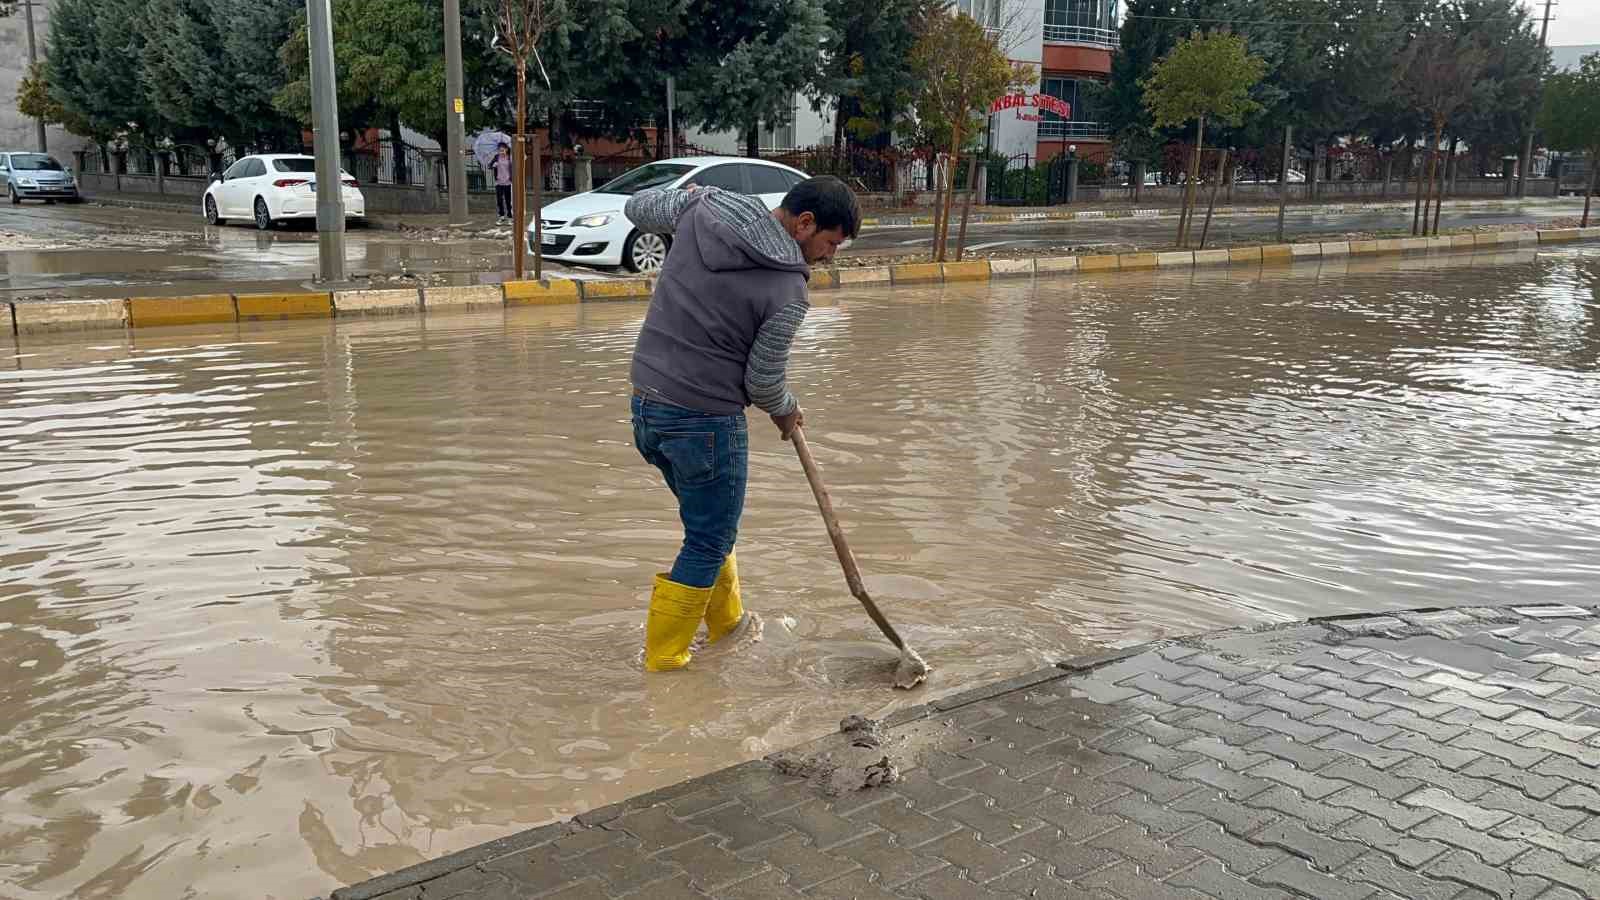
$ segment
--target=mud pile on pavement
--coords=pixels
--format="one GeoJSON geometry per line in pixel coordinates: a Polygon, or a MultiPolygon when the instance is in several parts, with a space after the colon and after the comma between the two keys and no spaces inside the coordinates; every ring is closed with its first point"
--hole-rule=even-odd
{"type": "Polygon", "coordinates": [[[898,729],[893,733],[878,720],[853,715],[841,720],[839,733],[790,750],[781,751],[767,757],[768,762],[780,772],[806,779],[828,796],[894,783],[900,779],[901,772],[921,766],[924,752],[935,747],[950,729],[947,723],[925,720],[898,729]]]}

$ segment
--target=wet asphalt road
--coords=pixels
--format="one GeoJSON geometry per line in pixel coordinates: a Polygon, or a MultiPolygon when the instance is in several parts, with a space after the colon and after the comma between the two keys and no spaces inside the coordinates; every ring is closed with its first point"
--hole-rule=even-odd
{"type": "MultiPolygon", "coordinates": [[[[0,206],[0,299],[299,289],[317,273],[317,234],[307,225],[267,233],[239,226],[207,228],[197,211],[132,209],[90,204],[0,206]]],[[[465,238],[434,229],[356,228],[347,234],[348,271],[357,283],[396,287],[419,282],[463,284],[500,281],[509,274],[509,228],[465,238]]],[[[1165,218],[1056,222],[973,224],[967,246],[976,251],[1040,251],[1066,247],[1158,246],[1170,239],[1176,220],[1165,218]]],[[[1291,236],[1408,228],[1410,209],[1342,213],[1291,211],[1286,224],[1291,236]]],[[[1581,213],[1582,201],[1532,201],[1495,208],[1445,208],[1444,226],[1453,227],[1552,221],[1581,213]]],[[[870,228],[844,254],[859,256],[917,255],[928,251],[931,229],[926,226],[870,228]]],[[[1273,215],[1229,215],[1213,220],[1210,239],[1217,243],[1271,239],[1277,232],[1273,215]]],[[[580,278],[606,277],[613,273],[551,265],[549,272],[580,278]]]]}

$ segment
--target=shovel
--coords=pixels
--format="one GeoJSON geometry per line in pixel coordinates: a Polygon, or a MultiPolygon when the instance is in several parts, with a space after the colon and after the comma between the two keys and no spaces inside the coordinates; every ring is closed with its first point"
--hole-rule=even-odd
{"type": "Polygon", "coordinates": [[[877,627],[901,653],[895,673],[894,684],[896,688],[909,689],[924,681],[929,671],[929,666],[918,653],[906,645],[893,627],[882,614],[864,587],[858,568],[833,508],[819,469],[810,452],[801,428],[797,426],[792,431],[791,439],[804,469],[851,592],[862,605],[877,627]]]}

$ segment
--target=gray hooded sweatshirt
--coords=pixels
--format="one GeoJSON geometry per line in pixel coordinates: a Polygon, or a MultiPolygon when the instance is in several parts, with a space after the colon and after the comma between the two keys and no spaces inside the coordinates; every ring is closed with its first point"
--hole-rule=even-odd
{"type": "Polygon", "coordinates": [[[798,407],[787,386],[786,371],[790,346],[808,310],[807,287],[810,271],[793,239],[759,199],[708,187],[693,191],[667,189],[641,192],[628,201],[624,213],[640,231],[675,235],[660,275],[635,349],[631,375],[634,386],[648,396],[687,408],[720,415],[739,414],[752,403],[772,415],[787,415],[798,407]]]}

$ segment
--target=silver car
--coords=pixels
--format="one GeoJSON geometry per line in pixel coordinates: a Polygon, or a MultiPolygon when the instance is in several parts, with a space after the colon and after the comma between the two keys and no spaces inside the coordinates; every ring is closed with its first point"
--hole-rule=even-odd
{"type": "Polygon", "coordinates": [[[0,153],[0,181],[13,205],[18,205],[25,199],[37,199],[49,202],[60,200],[76,202],[80,199],[77,184],[73,175],[51,155],[34,152],[13,151],[0,153]]]}

